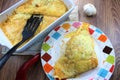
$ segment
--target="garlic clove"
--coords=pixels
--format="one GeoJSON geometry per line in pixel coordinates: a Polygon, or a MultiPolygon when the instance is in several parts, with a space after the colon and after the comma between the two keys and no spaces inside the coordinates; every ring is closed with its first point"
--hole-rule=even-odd
{"type": "Polygon", "coordinates": [[[94,5],[90,3],[89,3],[85,5],[84,5],[83,9],[85,14],[88,16],[92,16],[96,15],[97,11],[94,5]]]}

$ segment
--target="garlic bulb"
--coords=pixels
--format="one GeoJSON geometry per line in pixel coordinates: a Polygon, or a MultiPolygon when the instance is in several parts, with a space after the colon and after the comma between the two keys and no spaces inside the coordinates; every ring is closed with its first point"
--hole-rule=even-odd
{"type": "Polygon", "coordinates": [[[83,9],[85,14],[88,16],[92,16],[96,15],[97,11],[94,5],[90,3],[89,3],[85,5],[84,5],[83,9]]]}

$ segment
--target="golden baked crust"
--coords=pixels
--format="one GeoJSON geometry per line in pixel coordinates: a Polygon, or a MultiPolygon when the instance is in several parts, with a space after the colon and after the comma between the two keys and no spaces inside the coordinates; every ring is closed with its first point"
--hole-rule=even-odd
{"type": "Polygon", "coordinates": [[[66,12],[66,7],[62,1],[60,0],[48,0],[49,2],[50,3],[46,3],[47,0],[28,0],[27,2],[23,4],[15,10],[11,16],[9,16],[7,20],[1,23],[0,22],[0,27],[5,34],[8,38],[12,44],[13,45],[17,44],[22,38],[22,32],[25,25],[27,21],[27,19],[29,19],[31,15],[35,13],[39,14],[43,14],[44,16],[43,20],[39,26],[35,34],[36,35],[46,28],[48,26],[57,19],[61,16],[66,12]],[[42,6],[41,4],[42,2],[42,6]],[[46,5],[47,4],[49,5],[46,5]]]}
{"type": "Polygon", "coordinates": [[[37,14],[42,14],[50,16],[55,16],[59,17],[64,14],[67,10],[67,9],[64,3],[62,2],[64,1],[58,0],[29,0],[29,2],[25,3],[16,9],[16,13],[27,13],[34,14],[32,13],[37,14]]]}
{"type": "Polygon", "coordinates": [[[84,28],[81,28],[76,31],[76,33],[74,33],[68,42],[67,41],[65,52],[58,60],[55,64],[54,67],[54,77],[61,79],[68,78],[70,78],[75,77],[75,76],[87,71],[96,67],[97,67],[98,63],[98,60],[96,54],[94,50],[94,41],[92,37],[90,35],[87,29],[87,26],[86,29],[83,25],[84,28]]]}

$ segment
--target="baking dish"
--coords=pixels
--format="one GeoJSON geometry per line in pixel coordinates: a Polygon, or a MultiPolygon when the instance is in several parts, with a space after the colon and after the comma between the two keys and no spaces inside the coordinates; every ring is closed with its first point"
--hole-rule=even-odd
{"type": "MultiPolygon", "coordinates": [[[[64,2],[68,9],[68,11],[63,15],[55,21],[49,25],[49,26],[34,37],[30,40],[24,45],[22,47],[17,49],[17,52],[22,52],[28,48],[37,41],[39,40],[42,44],[42,41],[47,34],[55,27],[59,24],[66,20],[69,15],[74,8],[74,2],[73,4],[72,0],[61,0],[64,2]]],[[[7,16],[11,15],[14,10],[19,6],[27,1],[28,0],[21,0],[18,2],[17,3],[6,10],[4,12],[0,13],[0,22],[1,22],[7,19],[7,16]]],[[[0,44],[1,44],[9,48],[12,48],[13,46],[2,31],[0,28],[0,38],[1,36],[0,40],[0,44]]]]}

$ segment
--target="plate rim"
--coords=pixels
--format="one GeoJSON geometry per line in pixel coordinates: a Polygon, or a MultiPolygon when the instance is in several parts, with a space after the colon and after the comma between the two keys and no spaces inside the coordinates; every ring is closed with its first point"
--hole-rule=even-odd
{"type": "MultiPolygon", "coordinates": [[[[112,67],[111,75],[108,76],[107,78],[103,78],[107,80],[107,79],[110,79],[111,76],[111,77],[114,71],[114,68],[115,68],[115,52],[111,42],[109,38],[104,34],[104,32],[97,27],[94,26],[90,24],[89,28],[94,30],[94,32],[91,32],[91,35],[93,35],[93,34],[95,31],[96,30],[96,32],[100,33],[106,36],[107,39],[109,43],[109,41],[111,46],[110,46],[112,48],[113,54],[110,56],[110,54],[107,55],[110,56],[110,59],[112,55],[114,57],[114,62],[110,62],[113,63],[112,65],[114,65],[112,67]],[[96,29],[97,29],[97,30],[96,29]]],[[[73,24],[73,23],[80,23],[80,27],[82,25],[82,23],[86,23],[86,22],[80,22],[80,21],[66,21],[66,22],[64,22],[60,25],[54,28],[48,35],[50,35],[51,33],[54,33],[54,30],[58,28],[58,30],[61,28],[61,25],[68,23],[73,24]]],[[[54,78],[51,76],[49,75],[49,73],[46,72],[43,67],[44,72],[46,73],[50,80],[54,80],[54,78]]],[[[47,42],[46,39],[48,36],[46,36],[42,44],[42,48],[44,43],[46,43],[47,42]]],[[[42,67],[44,66],[43,61],[42,61],[42,55],[41,55],[40,59],[41,59],[42,67]]],[[[100,72],[98,77],[100,78],[99,76],[106,77],[100,73],[100,72]]],[[[44,54],[44,53],[42,53],[43,49],[41,49],[41,54],[44,54]]],[[[91,80],[93,80],[94,78],[91,78],[91,80]]],[[[109,46],[107,46],[107,49],[109,46]]],[[[109,61],[109,58],[108,58],[108,61],[109,61]]],[[[87,23],[88,25],[89,23],[87,23]]],[[[104,41],[104,40],[101,40],[104,41]]],[[[99,71],[101,71],[99,70],[99,71]]],[[[71,26],[71,25],[70,25],[71,26]]],[[[57,32],[57,31],[56,31],[57,32]]],[[[106,46],[105,46],[106,47],[106,46]]],[[[104,68],[103,68],[104,69],[104,68]]]]}

